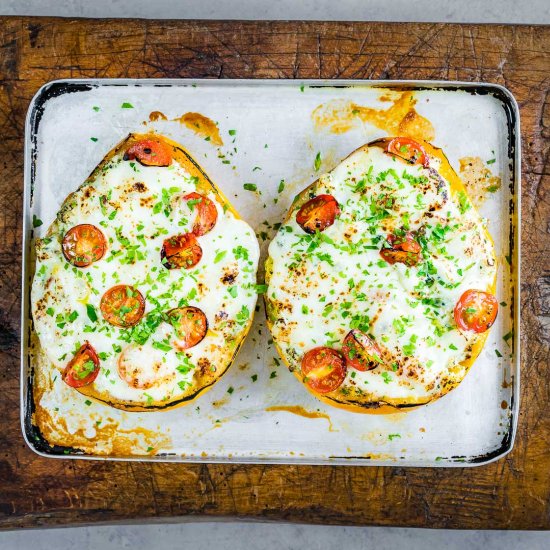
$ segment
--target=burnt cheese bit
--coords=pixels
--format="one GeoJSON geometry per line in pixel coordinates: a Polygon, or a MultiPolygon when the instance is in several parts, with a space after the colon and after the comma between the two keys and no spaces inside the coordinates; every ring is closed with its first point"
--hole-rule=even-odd
{"type": "Polygon", "coordinates": [[[236,265],[224,267],[223,274],[220,280],[223,284],[228,285],[232,285],[236,281],[239,274],[238,268],[236,265]]]}

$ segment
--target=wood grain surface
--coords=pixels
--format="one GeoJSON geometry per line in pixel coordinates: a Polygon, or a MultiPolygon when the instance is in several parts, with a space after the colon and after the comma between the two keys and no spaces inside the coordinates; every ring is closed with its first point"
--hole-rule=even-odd
{"type": "Polygon", "coordinates": [[[550,28],[471,25],[303,22],[224,22],[113,20],[76,20],[0,17],[0,232],[0,528],[162,518],[227,517],[339,524],[366,524],[430,527],[550,529],[550,351],[550,158],[550,28]],[[43,459],[28,449],[21,436],[19,422],[19,355],[24,119],[31,98],[41,85],[52,79],[75,77],[347,78],[400,79],[453,79],[500,83],[512,90],[521,108],[523,159],[522,204],[522,404],[516,446],[507,457],[484,467],[448,469],[407,469],[403,468],[153,464],[43,459]]]}

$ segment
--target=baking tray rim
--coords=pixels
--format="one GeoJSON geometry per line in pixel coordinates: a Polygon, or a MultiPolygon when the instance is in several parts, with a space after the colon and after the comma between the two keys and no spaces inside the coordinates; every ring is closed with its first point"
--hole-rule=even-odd
{"type": "Polygon", "coordinates": [[[23,438],[28,447],[39,456],[46,458],[112,461],[231,464],[316,465],[378,466],[452,468],[482,466],[503,458],[513,449],[516,440],[519,412],[521,351],[520,342],[521,222],[521,142],[519,106],[514,96],[504,85],[488,82],[445,80],[292,79],[136,78],[75,78],[71,79],[56,79],[45,83],[39,88],[30,101],[25,120],[23,212],[23,236],[21,285],[20,380],[20,421],[23,438]],[[32,243],[30,216],[33,182],[35,131],[40,121],[36,120],[37,102],[53,86],[141,86],[142,84],[162,87],[204,85],[228,87],[235,86],[281,86],[294,84],[311,87],[346,88],[357,86],[419,90],[439,89],[458,90],[463,89],[495,91],[502,95],[499,99],[512,111],[506,113],[509,136],[509,159],[512,163],[512,202],[513,206],[512,227],[513,246],[512,267],[514,311],[512,316],[513,328],[513,357],[511,361],[512,392],[511,415],[501,446],[480,456],[464,457],[448,457],[446,462],[411,461],[404,465],[400,457],[389,459],[372,459],[368,456],[330,457],[319,459],[282,458],[206,457],[191,456],[187,457],[170,453],[151,456],[124,456],[48,453],[37,448],[31,440],[32,390],[28,340],[30,336],[30,247],[32,243]]]}

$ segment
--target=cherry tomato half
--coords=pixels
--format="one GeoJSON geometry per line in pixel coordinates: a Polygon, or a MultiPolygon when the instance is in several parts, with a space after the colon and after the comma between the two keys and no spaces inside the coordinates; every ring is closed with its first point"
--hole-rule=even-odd
{"type": "Polygon", "coordinates": [[[143,316],[145,309],[145,301],[141,293],[136,289],[129,285],[121,284],[113,287],[106,291],[102,297],[100,303],[100,308],[105,320],[115,326],[126,328],[136,325],[143,316]]]}
{"type": "Polygon", "coordinates": [[[170,310],[167,315],[170,322],[174,328],[178,337],[176,344],[180,349],[188,349],[195,346],[203,340],[206,335],[208,328],[208,322],[206,316],[202,310],[196,307],[190,306],[170,310]]]}
{"type": "Polygon", "coordinates": [[[346,376],[347,371],[344,357],[339,351],[326,347],[319,347],[309,350],[302,359],[301,368],[305,383],[314,391],[320,393],[328,393],[337,389],[343,382],[346,376]]]}
{"type": "Polygon", "coordinates": [[[206,234],[215,226],[218,214],[215,204],[210,199],[205,196],[195,192],[184,195],[183,200],[187,201],[187,204],[191,211],[197,212],[193,226],[192,233],[198,237],[206,234]]]}
{"type": "Polygon", "coordinates": [[[68,385],[74,388],[79,388],[91,384],[98,376],[100,369],[100,361],[97,354],[91,344],[86,341],[75,354],[64,370],[62,377],[63,381],[68,385]]]}
{"type": "Polygon", "coordinates": [[[199,262],[202,257],[202,249],[198,243],[194,233],[190,233],[173,236],[165,240],[161,252],[161,263],[168,269],[173,269],[182,268],[189,269],[193,267],[199,262]]]}
{"type": "Polygon", "coordinates": [[[493,325],[498,313],[498,303],[496,297],[492,294],[479,290],[469,289],[463,293],[454,308],[454,316],[456,324],[461,330],[472,331],[479,333],[485,332],[493,325]]]}
{"type": "Polygon", "coordinates": [[[124,160],[137,160],[142,164],[146,166],[169,166],[172,160],[171,153],[168,147],[163,141],[147,139],[134,143],[126,152],[124,156],[124,160]]]}
{"type": "Polygon", "coordinates": [[[332,195],[323,194],[315,197],[304,204],[299,210],[296,215],[296,221],[305,232],[313,235],[317,230],[322,231],[333,224],[336,217],[340,212],[339,204],[332,195]]]}
{"type": "Polygon", "coordinates": [[[358,329],[352,329],[346,336],[344,340],[342,351],[348,366],[360,371],[366,371],[374,369],[382,363],[381,356],[381,351],[377,344],[368,336],[358,329]]]}
{"type": "Polygon", "coordinates": [[[68,262],[77,267],[86,267],[99,260],[104,256],[107,247],[107,243],[102,231],[92,224],[81,224],[73,227],[66,232],[62,241],[62,251],[64,256],[68,262]]]}
{"type": "Polygon", "coordinates": [[[390,234],[386,240],[390,247],[381,249],[380,252],[381,257],[387,262],[391,264],[402,263],[408,266],[413,266],[417,264],[420,258],[421,247],[419,243],[415,240],[414,236],[411,232],[407,232],[402,235],[398,235],[390,234]]]}
{"type": "Polygon", "coordinates": [[[404,160],[410,164],[419,164],[425,167],[429,167],[429,158],[421,144],[412,139],[405,137],[397,137],[388,142],[386,149],[387,153],[398,157],[404,160]]]}

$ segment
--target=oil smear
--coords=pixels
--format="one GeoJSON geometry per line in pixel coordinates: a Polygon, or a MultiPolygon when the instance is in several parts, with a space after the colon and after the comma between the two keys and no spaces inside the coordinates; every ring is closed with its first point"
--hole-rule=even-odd
{"type": "Polygon", "coordinates": [[[167,120],[167,118],[165,114],[159,111],[154,111],[149,114],[149,121],[151,122],[155,122],[159,120],[167,120]]]}
{"type": "Polygon", "coordinates": [[[300,406],[280,405],[282,406],[271,406],[264,409],[268,412],[276,412],[281,411],[286,412],[307,418],[311,418],[315,419],[319,418],[328,420],[329,426],[329,431],[333,432],[334,431],[332,422],[329,415],[316,411],[310,411],[300,406]]]}
{"type": "Polygon", "coordinates": [[[344,133],[364,123],[370,124],[384,131],[393,136],[403,136],[432,141],[435,137],[435,130],[431,122],[425,117],[419,114],[415,108],[417,101],[413,92],[398,92],[394,94],[381,96],[379,100],[391,102],[389,108],[385,109],[373,108],[359,105],[349,100],[335,99],[320,105],[313,111],[312,118],[315,125],[318,129],[325,128],[334,133],[339,134],[344,133]]]}
{"type": "Polygon", "coordinates": [[[217,146],[222,146],[223,142],[218,128],[215,122],[209,118],[199,113],[193,112],[188,112],[177,118],[171,119],[182,124],[199,136],[217,146]]]}
{"type": "Polygon", "coordinates": [[[487,164],[479,157],[468,157],[459,158],[459,170],[461,178],[467,190],[469,197],[476,207],[480,206],[490,194],[494,193],[500,189],[501,185],[501,178],[493,174],[487,164]]]}

